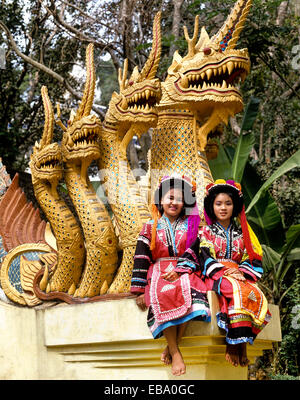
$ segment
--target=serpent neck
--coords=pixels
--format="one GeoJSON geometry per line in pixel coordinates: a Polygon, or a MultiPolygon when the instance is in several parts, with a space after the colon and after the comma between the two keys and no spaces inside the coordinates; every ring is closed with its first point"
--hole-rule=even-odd
{"type": "Polygon", "coordinates": [[[156,189],[160,176],[169,175],[176,173],[189,176],[195,180],[197,185],[196,197],[199,209],[202,211],[203,205],[204,189],[208,183],[213,181],[205,153],[199,151],[199,142],[195,125],[196,121],[193,112],[187,109],[177,110],[170,109],[159,111],[158,122],[157,127],[153,129],[151,153],[151,186],[156,189]]]}

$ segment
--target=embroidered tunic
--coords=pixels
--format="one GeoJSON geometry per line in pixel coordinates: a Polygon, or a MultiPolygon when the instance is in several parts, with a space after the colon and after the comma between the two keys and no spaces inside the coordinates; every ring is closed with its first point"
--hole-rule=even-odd
{"type": "Polygon", "coordinates": [[[218,293],[220,302],[220,311],[217,315],[217,321],[219,326],[225,329],[227,333],[226,338],[227,342],[233,344],[248,342],[252,344],[256,336],[268,322],[270,319],[270,314],[268,310],[267,301],[264,295],[255,283],[262,276],[263,270],[261,261],[255,259],[251,262],[247,253],[244,243],[242,231],[232,223],[226,230],[221,224],[217,222],[211,225],[203,227],[200,231],[198,237],[191,247],[182,257],[179,261],[178,266],[194,268],[195,269],[200,268],[203,274],[202,278],[206,284],[207,290],[212,290],[218,293]],[[241,271],[246,279],[246,281],[242,281],[223,274],[229,268],[234,267],[241,271]]]}
{"type": "Polygon", "coordinates": [[[187,231],[188,226],[186,218],[178,218],[172,226],[169,219],[164,216],[158,220],[156,232],[156,240],[155,249],[151,251],[150,246],[153,221],[150,221],[145,224],[138,238],[134,262],[133,274],[131,284],[131,292],[137,294],[145,293],[145,298],[146,304],[149,308],[147,322],[154,338],[162,336],[164,329],[173,325],[177,325],[192,319],[206,321],[210,321],[210,313],[209,306],[206,295],[206,288],[204,282],[196,275],[197,271],[189,268],[176,268],[177,262],[186,249],[187,231]],[[174,281],[171,282],[164,279],[163,275],[172,269],[179,273],[180,277],[174,281]]]}

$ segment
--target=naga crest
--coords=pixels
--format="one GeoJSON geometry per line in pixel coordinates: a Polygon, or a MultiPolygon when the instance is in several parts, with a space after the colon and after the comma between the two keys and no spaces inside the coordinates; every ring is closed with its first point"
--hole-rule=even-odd
{"type": "Polygon", "coordinates": [[[172,64],[169,68],[167,79],[162,85],[163,94],[160,107],[166,107],[186,104],[190,110],[194,110],[204,117],[211,112],[211,107],[226,103],[226,107],[232,115],[241,111],[243,107],[242,95],[236,85],[239,80],[244,81],[250,69],[250,61],[247,49],[236,50],[235,47],[241,31],[244,26],[252,1],[248,0],[238,0],[224,24],[217,34],[210,39],[204,27],[198,40],[199,26],[199,17],[196,15],[193,38],[189,37],[186,26],[184,32],[188,47],[188,53],[185,57],[181,57],[177,50],[174,55],[172,64]]]}
{"type": "Polygon", "coordinates": [[[128,67],[128,60],[126,59],[124,63],[124,69],[119,71],[119,81],[120,93],[113,93],[105,119],[105,124],[114,123],[121,123],[121,135],[128,131],[129,126],[134,122],[139,122],[143,123],[146,130],[157,123],[157,111],[155,106],[159,103],[161,96],[161,90],[160,81],[155,76],[160,61],[161,47],[161,31],[160,24],[161,12],[156,14],[153,25],[153,37],[152,48],[148,58],[141,72],[138,71],[138,67],[135,67],[129,79],[127,79],[128,67]]]}
{"type": "Polygon", "coordinates": [[[55,184],[62,178],[63,171],[62,166],[62,159],[59,145],[56,143],[52,143],[53,137],[54,113],[48,94],[47,88],[44,85],[41,90],[45,114],[45,122],[43,134],[40,142],[35,144],[31,157],[30,166],[33,184],[39,180],[46,181],[55,184]]]}
{"type": "Polygon", "coordinates": [[[56,121],[64,131],[62,142],[62,152],[64,161],[73,161],[85,159],[90,161],[99,158],[100,154],[98,142],[99,135],[101,131],[101,121],[94,115],[90,115],[94,98],[95,85],[96,81],[93,54],[93,44],[89,44],[86,51],[86,59],[87,75],[84,92],[80,105],[76,113],[72,114],[68,123],[68,127],[65,127],[60,120],[56,121]]]}

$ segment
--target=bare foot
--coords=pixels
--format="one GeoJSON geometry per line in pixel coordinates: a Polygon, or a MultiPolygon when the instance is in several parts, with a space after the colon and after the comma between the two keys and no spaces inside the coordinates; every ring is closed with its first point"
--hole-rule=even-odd
{"type": "Polygon", "coordinates": [[[169,348],[168,345],[162,353],[161,356],[161,361],[166,365],[167,365],[171,364],[172,360],[172,358],[169,351],[169,348]]]}
{"type": "Polygon", "coordinates": [[[242,367],[246,367],[249,363],[250,362],[248,358],[247,357],[247,344],[245,343],[241,343],[239,346],[239,363],[242,367]]]}
{"type": "Polygon", "coordinates": [[[239,345],[227,344],[226,349],[225,359],[230,363],[235,366],[238,366],[239,364],[239,345]]]}
{"type": "Polygon", "coordinates": [[[185,374],[186,370],[186,366],[185,365],[181,354],[180,351],[178,351],[173,354],[172,355],[172,371],[173,375],[178,376],[185,374]]]}

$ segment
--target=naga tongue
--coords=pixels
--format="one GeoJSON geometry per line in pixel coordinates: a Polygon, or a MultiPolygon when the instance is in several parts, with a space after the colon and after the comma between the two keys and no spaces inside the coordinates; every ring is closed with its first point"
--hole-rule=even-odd
{"type": "Polygon", "coordinates": [[[226,81],[227,84],[231,84],[237,76],[239,76],[243,70],[241,69],[236,70],[233,74],[232,73],[226,81]]]}

